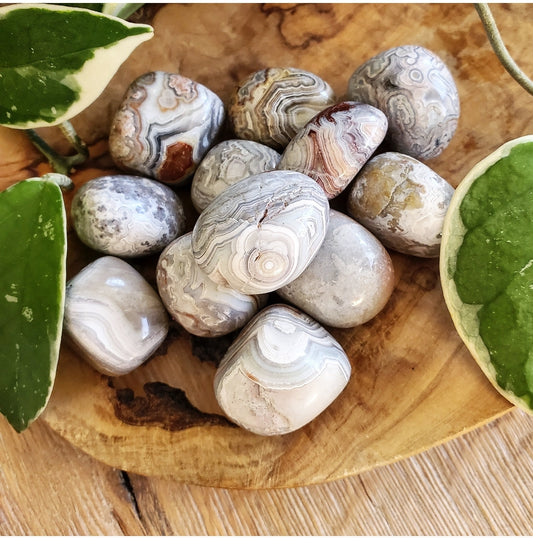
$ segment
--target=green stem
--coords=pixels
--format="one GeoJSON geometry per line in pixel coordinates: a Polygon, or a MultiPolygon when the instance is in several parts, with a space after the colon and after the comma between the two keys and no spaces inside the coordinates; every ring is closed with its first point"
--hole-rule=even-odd
{"type": "Polygon", "coordinates": [[[68,175],[71,171],[73,167],[82,163],[88,158],[89,154],[87,146],[79,137],[70,122],[66,121],[59,126],[63,134],[67,139],[71,145],[75,148],[77,153],[71,156],[61,156],[40,137],[34,129],[27,129],[26,132],[31,141],[47,159],[55,172],[64,175],[68,175]]]}
{"type": "Polygon", "coordinates": [[[71,178],[65,175],[58,173],[48,173],[43,175],[40,179],[44,181],[50,181],[58,185],[61,189],[69,191],[74,188],[74,183],[71,178]]]}
{"type": "Polygon", "coordinates": [[[476,3],[475,7],[486,31],[488,39],[496,55],[509,74],[528,92],[533,95],[533,82],[519,67],[509,53],[502,39],[491,11],[487,3],[476,3]]]}

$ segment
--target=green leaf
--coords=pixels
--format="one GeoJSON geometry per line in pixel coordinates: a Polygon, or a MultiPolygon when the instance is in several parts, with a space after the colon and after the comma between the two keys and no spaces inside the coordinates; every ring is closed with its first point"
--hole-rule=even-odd
{"type": "Polygon", "coordinates": [[[512,403],[533,414],[533,135],[508,142],[475,166],[458,187],[450,204],[442,234],[441,261],[441,278],[445,300],[459,334],[490,381],[512,403]]]}
{"type": "Polygon", "coordinates": [[[120,19],[85,9],[61,6],[22,4],[0,8],[0,124],[17,128],[33,128],[56,125],[73,117],[87,107],[100,95],[120,66],[136,47],[153,36],[153,30],[150,26],[130,23],[120,19]]]}
{"type": "Polygon", "coordinates": [[[58,360],[63,318],[66,274],[66,218],[61,190],[55,182],[39,179],[30,179],[18,183],[0,193],[0,243],[2,247],[0,264],[0,411],[17,431],[22,431],[42,412],[51,394],[58,360]]]}

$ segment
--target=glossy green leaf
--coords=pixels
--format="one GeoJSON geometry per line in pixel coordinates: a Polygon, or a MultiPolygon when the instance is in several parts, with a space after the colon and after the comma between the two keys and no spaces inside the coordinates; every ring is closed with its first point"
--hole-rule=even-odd
{"type": "Polygon", "coordinates": [[[458,331],[484,372],[497,389],[510,401],[529,412],[533,412],[533,135],[514,140],[504,145],[473,168],[457,189],[451,202],[443,229],[441,256],[441,277],[445,299],[458,331]]]}
{"type": "Polygon", "coordinates": [[[63,318],[66,274],[66,218],[61,190],[56,183],[40,179],[30,179],[18,183],[0,193],[0,242],[1,246],[0,263],[0,411],[17,431],[25,429],[43,410],[51,394],[58,360],[63,318]]]}
{"type": "Polygon", "coordinates": [[[85,9],[41,4],[18,4],[0,8],[0,124],[18,128],[35,128],[59,124],[73,117],[87,107],[100,95],[120,66],[137,46],[153,36],[153,30],[150,26],[130,23],[120,19],[85,9]]]}

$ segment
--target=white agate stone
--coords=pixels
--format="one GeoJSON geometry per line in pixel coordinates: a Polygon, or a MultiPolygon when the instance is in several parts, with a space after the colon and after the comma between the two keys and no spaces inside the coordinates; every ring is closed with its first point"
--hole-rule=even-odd
{"type": "Polygon", "coordinates": [[[317,181],[321,185],[329,199],[336,197],[345,189],[382,142],[387,132],[387,118],[378,108],[362,103],[346,101],[328,107],[313,118],[294,136],[285,149],[278,165],[278,169],[293,170],[306,174],[317,181]]]}
{"type": "Polygon", "coordinates": [[[190,333],[202,337],[215,337],[228,334],[245,325],[266,302],[267,296],[259,296],[243,294],[228,287],[212,282],[196,263],[191,248],[191,233],[187,233],[174,241],[163,251],[158,261],[156,275],[159,294],[170,315],[190,333]]]}
{"type": "Polygon", "coordinates": [[[142,75],[132,83],[126,92],[122,102],[114,117],[110,128],[109,143],[110,153],[117,165],[127,171],[149,176],[163,182],[176,185],[185,181],[193,174],[198,164],[216,139],[222,127],[225,116],[224,105],[220,98],[206,87],[182,75],[160,71],[154,71],[142,75]]]}
{"type": "Polygon", "coordinates": [[[127,374],[139,366],[149,358],[163,342],[168,332],[168,315],[158,295],[143,277],[128,263],[116,257],[106,256],[96,260],[87,266],[68,282],[66,291],[64,325],[65,331],[87,360],[95,369],[107,375],[116,376],[127,374]]]}
{"type": "Polygon", "coordinates": [[[376,237],[353,219],[335,210],[331,210],[327,235],[319,251],[307,269],[296,279],[276,292],[321,323],[332,327],[343,328],[355,327],[369,321],[381,311],[388,301],[394,288],[394,270],[390,256],[376,237]]]}
{"type": "Polygon", "coordinates": [[[196,210],[201,213],[218,194],[233,184],[247,177],[275,169],[280,159],[280,154],[273,149],[263,144],[248,140],[232,139],[221,142],[210,149],[199,165],[194,175],[191,185],[191,200],[196,210]]]}
{"type": "Polygon", "coordinates": [[[439,256],[443,224],[454,190],[452,186],[429,167],[412,157],[394,152],[388,152],[377,156],[370,160],[357,177],[349,192],[347,204],[348,213],[380,239],[385,246],[402,253],[420,257],[432,258],[439,256]]]}
{"type": "Polygon", "coordinates": [[[426,160],[438,156],[449,144],[456,130],[460,114],[460,103],[458,91],[452,74],[442,60],[433,52],[419,45],[402,45],[382,52],[371,58],[358,68],[350,77],[347,92],[347,99],[368,103],[383,111],[389,120],[389,128],[387,139],[392,149],[422,160],[426,160]]]}
{"type": "Polygon", "coordinates": [[[75,231],[82,242],[91,248],[105,254],[121,257],[137,257],[161,252],[163,248],[183,232],[185,228],[185,215],[182,203],[172,189],[156,181],[147,178],[125,175],[112,175],[93,179],[82,185],[73,198],[71,208],[71,214],[75,231]]]}
{"type": "Polygon", "coordinates": [[[287,305],[273,305],[264,309],[246,325],[225,355],[216,373],[214,384],[217,401],[229,419],[247,430],[260,435],[276,435],[289,433],[307,424],[328,407],[339,395],[348,383],[351,372],[350,362],[339,343],[320,325],[310,317],[287,305]]]}
{"type": "Polygon", "coordinates": [[[226,285],[246,294],[262,294],[275,290],[295,279],[308,265],[320,247],[325,236],[329,217],[329,203],[321,187],[309,177],[294,171],[272,171],[248,177],[233,185],[223,192],[200,214],[192,233],[192,246],[194,257],[199,265],[214,282],[226,285]]]}

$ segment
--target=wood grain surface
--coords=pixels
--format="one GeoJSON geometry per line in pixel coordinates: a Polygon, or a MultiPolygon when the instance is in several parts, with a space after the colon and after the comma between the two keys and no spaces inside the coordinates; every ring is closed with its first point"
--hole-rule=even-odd
{"type": "Polygon", "coordinates": [[[533,489],[533,418],[516,409],[505,416],[450,442],[415,456],[358,475],[315,486],[265,490],[222,489],[182,484],[166,478],[148,478],[110,467],[97,461],[71,445],[41,421],[19,436],[0,418],[0,534],[5,535],[361,535],[499,535],[528,536],[533,533],[533,505],[530,500],[533,489]]]}
{"type": "MultiPolygon", "coordinates": [[[[268,442],[229,427],[203,420],[217,411],[212,398],[200,396],[202,384],[212,378],[214,362],[199,360],[206,346],[196,341],[195,376],[186,368],[170,366],[168,350],[148,363],[145,370],[121,380],[100,379],[65,346],[50,410],[24,434],[16,435],[3,420],[0,424],[0,532],[12,534],[530,534],[532,510],[530,504],[533,419],[513,409],[491,389],[456,336],[442,301],[436,262],[393,255],[398,278],[395,294],[382,316],[355,332],[333,331],[348,350],[357,375],[343,396],[317,421],[292,435],[268,442]],[[174,387],[184,383],[189,401],[201,411],[199,424],[178,430],[162,423],[127,424],[124,414],[131,400],[117,394],[160,398],[161,392],[146,393],[147,381],[162,381],[174,387]],[[281,487],[290,488],[248,492],[242,488],[281,487]],[[436,448],[428,448],[460,434],[465,435],[436,448]],[[192,484],[214,485],[236,489],[213,489],[192,484]],[[316,482],[328,482],[320,485],[295,487],[316,482]],[[495,418],[482,428],[464,433],[495,418]],[[100,463],[78,447],[107,463],[100,463]]],[[[176,70],[211,87],[226,103],[233,84],[253,70],[273,65],[292,65],[317,72],[342,96],[351,71],[370,56],[397,44],[416,43],[434,50],[448,64],[457,81],[462,105],[462,118],[452,144],[430,165],[455,186],[473,165],[505,141],[532,132],[533,99],[515,84],[494,57],[472,5],[457,4],[293,4],[175,4],[146,7],[144,17],[152,22],[158,37],[136,51],[99,100],[73,122],[84,139],[92,144],[92,168],[78,171],[78,183],[112,167],[105,144],[109,120],[127,84],[148,69],[176,70]]],[[[527,72],[533,72],[533,58],[528,54],[533,8],[526,4],[493,5],[494,13],[511,52],[527,72]]],[[[0,130],[0,175],[3,185],[47,169],[21,134],[0,130]]],[[[170,343],[173,352],[191,357],[194,342],[177,332],[170,343]]],[[[74,247],[70,263],[71,274],[81,267],[92,254],[74,247]]],[[[62,142],[53,129],[42,133],[61,150],[62,142]]]]}

